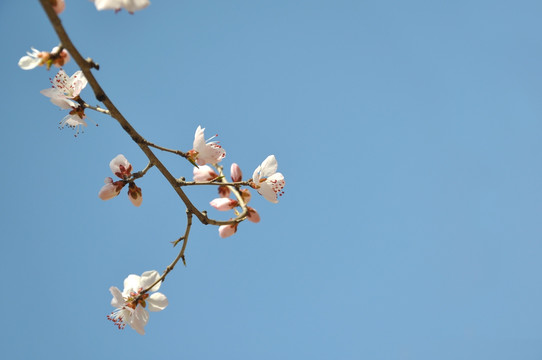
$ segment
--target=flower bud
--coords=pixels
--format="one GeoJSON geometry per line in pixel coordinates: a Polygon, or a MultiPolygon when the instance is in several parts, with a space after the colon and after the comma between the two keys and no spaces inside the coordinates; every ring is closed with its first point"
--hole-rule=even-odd
{"type": "Polygon", "coordinates": [[[239,166],[235,163],[234,162],[231,166],[230,173],[231,171],[231,178],[233,182],[237,182],[242,181],[242,172],[239,166]]]}
{"type": "Polygon", "coordinates": [[[258,213],[255,209],[251,207],[247,207],[248,212],[247,213],[247,220],[252,221],[250,222],[256,223],[260,222],[260,217],[258,213]]]}
{"type": "Polygon", "coordinates": [[[216,209],[220,211],[226,211],[231,210],[237,206],[238,206],[238,201],[228,198],[217,198],[210,202],[210,205],[216,209]]]}
{"type": "Polygon", "coordinates": [[[225,238],[230,236],[236,233],[237,229],[238,223],[234,223],[236,224],[228,225],[223,225],[219,227],[219,235],[221,238],[225,238]]]}
{"type": "Polygon", "coordinates": [[[198,168],[196,167],[193,168],[193,177],[194,181],[199,182],[205,182],[210,181],[218,177],[218,175],[214,172],[212,168],[207,165],[203,165],[198,168]]]}
{"type": "Polygon", "coordinates": [[[63,0],[50,0],[50,2],[56,14],[60,14],[65,8],[65,1],[63,0]]]}
{"type": "Polygon", "coordinates": [[[130,200],[134,206],[138,207],[141,205],[142,201],[142,193],[141,188],[137,187],[134,183],[130,183],[128,192],[128,196],[130,200]]]}

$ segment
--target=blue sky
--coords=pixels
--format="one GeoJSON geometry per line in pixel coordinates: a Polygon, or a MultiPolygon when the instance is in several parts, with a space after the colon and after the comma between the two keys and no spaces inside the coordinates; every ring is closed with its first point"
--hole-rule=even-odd
{"type": "MultiPolygon", "coordinates": [[[[146,165],[146,157],[113,120],[93,112],[87,114],[96,123],[75,139],[70,129],[57,130],[64,113],[38,92],[48,87],[55,70],[20,71],[16,62],[31,46],[48,51],[59,42],[37,1],[0,3],[0,32],[3,46],[1,148],[3,168],[0,267],[5,277],[2,326],[3,352],[10,359],[51,358],[89,359],[119,356],[135,359],[162,357],[196,359],[539,359],[542,355],[542,221],[542,141],[542,45],[540,40],[542,3],[535,1],[266,1],[156,1],[137,14],[97,12],[91,2],[69,0],[61,21],[82,53],[102,65],[96,76],[112,100],[144,138],[167,147],[189,151],[197,125],[218,136],[228,155],[222,164],[239,163],[247,178],[268,154],[275,154],[286,181],[286,193],[276,206],[253,194],[251,204],[262,216],[261,224],[243,223],[234,237],[220,239],[216,228],[195,222],[186,253],[188,265],[172,272],[161,289],[171,303],[164,311],[152,314],[143,338],[130,328],[120,332],[105,318],[111,312],[109,286],[121,287],[125,276],[155,269],[161,272],[176,255],[169,242],[181,236],[185,225],[184,206],[155,169],[137,182],[143,191],[143,206],[134,208],[124,194],[106,203],[96,197],[113,157],[122,152],[138,171],[146,165]]],[[[199,206],[218,218],[228,218],[207,205],[216,196],[210,187],[187,191],[199,206]]],[[[156,152],[176,176],[191,176],[192,166],[178,157],[156,152]]],[[[82,98],[95,105],[90,89],[83,90],[82,98]]],[[[77,69],[72,61],[64,67],[70,75],[77,69]]]]}

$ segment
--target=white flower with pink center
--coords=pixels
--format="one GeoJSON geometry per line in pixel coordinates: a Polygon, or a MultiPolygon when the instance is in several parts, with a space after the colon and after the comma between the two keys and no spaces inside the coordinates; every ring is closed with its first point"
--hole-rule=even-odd
{"type": "Polygon", "coordinates": [[[118,11],[122,8],[126,9],[128,12],[132,13],[136,11],[140,10],[150,5],[150,0],[89,0],[94,2],[96,7],[98,11],[105,10],[113,10],[118,11]]]}
{"type": "Polygon", "coordinates": [[[188,152],[190,160],[198,165],[205,165],[206,163],[215,164],[219,163],[225,156],[226,152],[219,144],[215,142],[211,142],[217,135],[214,136],[207,140],[205,140],[204,133],[205,129],[198,126],[197,131],[196,129],[193,145],[193,149],[188,152]]]}
{"type": "Polygon", "coordinates": [[[251,186],[267,200],[273,203],[278,203],[278,196],[282,196],[284,192],[283,191],[285,184],[284,176],[280,173],[277,172],[278,165],[274,155],[270,155],[263,161],[261,165],[257,167],[253,174],[252,182],[251,186]]]}
{"type": "Polygon", "coordinates": [[[88,81],[87,80],[81,71],[77,71],[69,78],[62,68],[59,71],[51,81],[52,87],[41,91],[42,94],[50,98],[52,103],[64,109],[74,108],[78,106],[79,95],[83,88],[87,85],[88,81]]]}
{"type": "Polygon", "coordinates": [[[141,335],[145,334],[144,328],[148,321],[149,317],[148,311],[154,312],[164,310],[168,305],[168,301],[166,296],[161,293],[157,292],[161,285],[160,276],[158,272],[153,270],[144,272],[141,276],[130,274],[124,281],[124,289],[122,292],[116,287],[110,287],[110,291],[113,296],[111,305],[116,308],[107,318],[115,324],[120,329],[124,329],[127,324],[135,330],[141,335]],[[151,296],[148,292],[154,292],[151,296]]]}

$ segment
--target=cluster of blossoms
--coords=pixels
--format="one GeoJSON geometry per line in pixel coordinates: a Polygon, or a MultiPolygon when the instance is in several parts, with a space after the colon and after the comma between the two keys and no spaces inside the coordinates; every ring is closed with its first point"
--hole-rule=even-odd
{"type": "Polygon", "coordinates": [[[132,166],[122,154],[118,154],[109,164],[111,170],[120,180],[114,182],[111,177],[105,177],[105,184],[100,190],[98,195],[101,200],[108,200],[118,196],[123,187],[127,184],[129,184],[128,195],[129,199],[135,207],[139,207],[142,202],[142,192],[140,188],[136,186],[134,182],[130,179],[132,176],[132,166]]]}
{"type": "MultiPolygon", "coordinates": [[[[193,149],[188,152],[190,161],[196,166],[193,171],[193,179],[197,182],[208,182],[219,179],[219,175],[206,163],[216,165],[225,157],[226,153],[224,149],[216,143],[210,142],[216,135],[206,141],[204,139],[204,128],[198,127],[195,134],[193,149]]],[[[272,203],[278,203],[278,196],[282,196],[285,183],[284,176],[277,172],[278,165],[274,155],[269,155],[262,164],[255,169],[253,176],[249,183],[252,188],[256,189],[259,194],[272,203]]],[[[211,206],[220,211],[225,211],[234,210],[236,215],[240,213],[235,209],[241,206],[240,201],[230,198],[231,191],[228,186],[220,185],[218,189],[219,198],[214,199],[210,203],[211,206]]],[[[246,215],[246,219],[257,224],[260,220],[260,216],[254,208],[247,206],[251,198],[250,190],[246,189],[238,189],[242,199],[247,209],[246,215]]],[[[219,236],[225,238],[235,234],[239,223],[235,223],[226,225],[219,226],[219,236]]],[[[230,172],[231,179],[234,183],[238,182],[242,182],[242,171],[236,163],[232,163],[230,172]]]]}
{"type": "MultiPolygon", "coordinates": [[[[220,185],[218,189],[219,198],[214,199],[210,203],[211,206],[220,211],[225,211],[234,210],[237,216],[240,213],[234,208],[241,206],[238,200],[230,198],[231,191],[228,186],[220,185]]],[[[194,168],[194,181],[210,181],[218,177],[209,166],[206,165],[198,169],[194,168]]],[[[238,223],[223,225],[219,227],[219,235],[222,239],[232,235],[237,231],[238,223]]],[[[230,171],[230,175],[233,182],[242,182],[242,172],[239,166],[235,163],[233,163],[230,171]]],[[[260,217],[257,211],[253,208],[247,206],[247,220],[256,223],[260,222],[260,217]]],[[[247,189],[240,189],[239,192],[245,205],[250,201],[251,197],[250,191],[247,189]]]]}
{"type": "MultiPolygon", "coordinates": [[[[282,195],[285,183],[284,176],[277,171],[278,165],[274,155],[268,156],[254,171],[251,179],[244,181],[241,169],[236,163],[231,164],[230,175],[232,182],[228,183],[222,174],[222,166],[217,165],[226,157],[226,152],[218,142],[212,141],[217,135],[206,140],[204,134],[205,129],[198,125],[195,134],[192,149],[185,153],[162,148],[153,144],[157,148],[178,153],[185,157],[194,165],[193,174],[194,183],[187,183],[178,179],[176,185],[196,185],[203,183],[217,186],[219,197],[210,202],[211,206],[220,211],[234,211],[236,218],[217,223],[231,223],[219,227],[218,231],[220,238],[226,238],[236,233],[239,223],[245,219],[255,223],[260,222],[260,214],[247,204],[251,201],[251,194],[247,186],[254,189],[267,200],[275,204],[282,195]],[[230,196],[235,194],[235,199],[230,196]]],[[[157,291],[168,272],[172,270],[178,260],[184,260],[184,250],[191,223],[190,221],[184,237],[183,248],[176,259],[166,270],[161,277],[157,271],[146,271],[140,276],[131,274],[124,281],[124,288],[122,292],[114,286],[109,289],[113,297],[111,304],[116,309],[106,317],[120,329],[124,329],[127,324],[140,334],[146,334],[144,329],[149,319],[149,311],[160,311],[168,307],[168,298],[157,291]]],[[[76,130],[76,137],[81,128],[87,126],[85,108],[105,112],[100,109],[88,105],[81,99],[80,94],[88,82],[81,71],[76,71],[70,78],[61,67],[71,58],[68,52],[61,47],[54,47],[50,53],[33,49],[19,60],[19,66],[26,71],[43,65],[49,70],[51,66],[60,67],[59,72],[50,80],[52,87],[41,91],[52,103],[69,112],[60,123],[60,127],[68,126],[76,130]]],[[[119,180],[114,181],[112,177],[105,177],[105,183],[97,194],[101,200],[108,200],[118,196],[124,187],[128,184],[128,199],[138,208],[142,203],[142,190],[133,182],[144,175],[149,168],[156,164],[150,163],[144,171],[132,173],[133,168],[124,155],[120,154],[111,160],[109,166],[112,172],[119,180]]],[[[147,0],[91,0],[98,10],[126,10],[131,13],[144,8],[151,3],[147,0]]],[[[48,0],[57,14],[65,9],[65,0],[48,0]]],[[[187,213],[190,217],[195,211],[191,209],[187,213]]]]}

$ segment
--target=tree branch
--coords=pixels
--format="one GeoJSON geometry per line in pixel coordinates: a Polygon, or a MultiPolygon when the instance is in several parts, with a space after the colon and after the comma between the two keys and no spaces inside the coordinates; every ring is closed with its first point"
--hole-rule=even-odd
{"type": "Polygon", "coordinates": [[[65,30],[60,19],[53,9],[49,0],[39,0],[61,42],[61,45],[69,52],[73,59],[78,65],[88,81],[98,101],[102,102],[109,111],[109,115],[117,121],[124,130],[140,148],[145,154],[149,160],[162,174],[170,184],[186,206],[190,213],[194,214],[203,224],[222,225],[232,224],[239,221],[230,220],[228,221],[220,221],[209,219],[205,213],[198,210],[189,199],[178,184],[176,179],[150,149],[147,141],[137,132],[116,107],[106,94],[90,70],[93,68],[97,68],[96,63],[90,59],[84,59],[71,40],[65,30]]]}

